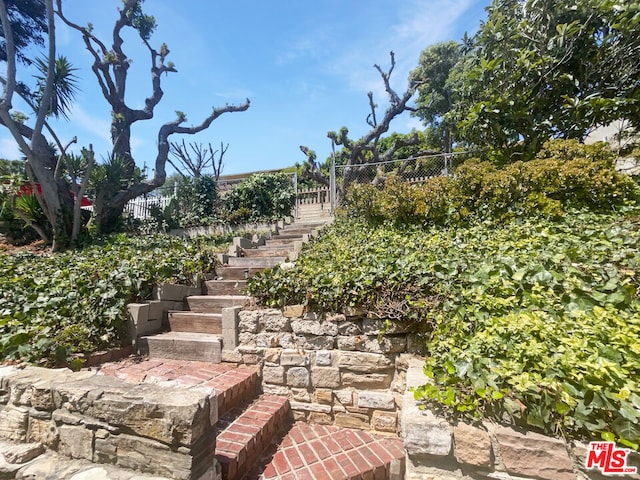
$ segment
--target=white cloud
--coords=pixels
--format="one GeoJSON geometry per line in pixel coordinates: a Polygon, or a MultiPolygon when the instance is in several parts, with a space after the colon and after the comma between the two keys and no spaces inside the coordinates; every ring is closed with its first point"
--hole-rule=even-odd
{"type": "Polygon", "coordinates": [[[103,113],[100,115],[92,115],[77,103],[74,106],[73,110],[69,116],[71,120],[71,124],[100,139],[109,143],[111,142],[110,131],[111,126],[109,116],[103,113]]]}
{"type": "Polygon", "coordinates": [[[22,156],[17,144],[12,138],[0,138],[0,158],[12,160],[20,159],[22,156]]]}
{"type": "Polygon", "coordinates": [[[442,0],[430,1],[427,6],[423,0],[409,0],[404,2],[399,9],[399,20],[385,27],[383,31],[372,28],[371,34],[345,49],[333,66],[335,73],[346,76],[352,89],[365,92],[373,91],[377,99],[387,98],[382,80],[379,74],[373,67],[377,62],[385,73],[390,65],[389,51],[394,51],[396,64],[391,80],[392,86],[399,92],[404,91],[409,72],[417,66],[420,54],[426,47],[437,42],[454,39],[456,24],[472,5],[475,0],[442,0]]]}

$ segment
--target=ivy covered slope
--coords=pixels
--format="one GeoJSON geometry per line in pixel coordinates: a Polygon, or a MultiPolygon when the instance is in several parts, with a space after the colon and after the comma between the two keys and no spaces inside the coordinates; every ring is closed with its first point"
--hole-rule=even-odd
{"type": "Polygon", "coordinates": [[[215,263],[217,246],[228,239],[215,238],[188,240],[162,235],[134,238],[119,234],[87,248],[57,254],[41,255],[26,253],[10,255],[0,253],[0,355],[5,359],[20,359],[32,362],[63,363],[74,353],[94,351],[113,346],[123,345],[127,340],[126,317],[126,304],[150,298],[154,284],[167,281],[191,284],[199,275],[211,270],[215,263]]]}
{"type": "MultiPolygon", "coordinates": [[[[360,195],[357,205],[359,217],[344,217],[307,248],[293,269],[256,277],[249,288],[268,305],[303,303],[320,310],[337,310],[346,305],[363,305],[388,318],[412,318],[425,337],[427,353],[426,371],[432,382],[416,390],[416,395],[450,415],[469,419],[492,418],[498,421],[531,426],[548,433],[587,438],[603,437],[637,448],[640,441],[640,210],[636,205],[638,191],[631,183],[602,164],[600,174],[611,177],[614,188],[600,188],[598,175],[565,197],[549,186],[528,195],[512,194],[514,204],[506,206],[497,186],[481,185],[498,174],[493,167],[474,165],[473,197],[460,197],[464,188],[455,178],[433,184],[456,192],[456,196],[437,199],[450,209],[441,215],[428,217],[429,193],[410,192],[403,197],[403,212],[409,220],[400,225],[389,202],[398,201],[393,182],[373,196],[360,195]],[[589,190],[601,199],[599,205],[568,200],[590,197],[589,190]],[[363,209],[377,214],[364,220],[363,209]]],[[[502,189],[513,183],[525,185],[512,179],[526,170],[521,164],[517,173],[503,177],[502,189]]],[[[538,171],[539,175],[550,171],[541,159],[538,171]]],[[[562,167],[573,171],[570,161],[562,167]]]]}

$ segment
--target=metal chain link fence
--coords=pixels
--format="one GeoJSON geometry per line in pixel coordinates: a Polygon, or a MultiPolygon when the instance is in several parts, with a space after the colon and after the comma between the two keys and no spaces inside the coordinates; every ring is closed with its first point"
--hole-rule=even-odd
{"type": "Polygon", "coordinates": [[[330,188],[333,207],[340,204],[350,185],[357,183],[367,183],[382,188],[386,179],[391,175],[406,182],[416,184],[424,183],[427,179],[440,176],[448,176],[454,167],[478,152],[472,151],[457,152],[410,157],[410,158],[392,161],[349,166],[345,165],[336,165],[334,179],[330,188]]]}
{"type": "MultiPolygon", "coordinates": [[[[344,165],[332,165],[330,176],[330,187],[319,186],[314,188],[302,188],[296,173],[287,173],[291,178],[292,186],[295,193],[296,199],[293,215],[297,218],[302,210],[309,210],[316,206],[329,209],[332,213],[344,197],[350,185],[358,183],[383,187],[386,180],[391,174],[408,183],[417,184],[424,183],[427,179],[440,176],[448,176],[454,167],[478,153],[477,151],[465,151],[442,154],[417,156],[399,160],[348,166],[344,165]]],[[[176,186],[158,188],[154,195],[133,200],[127,205],[126,210],[136,218],[147,218],[151,205],[165,206],[177,194],[176,186]]],[[[243,181],[248,175],[235,175],[230,178],[221,177],[218,182],[218,191],[222,196],[243,181]]]]}

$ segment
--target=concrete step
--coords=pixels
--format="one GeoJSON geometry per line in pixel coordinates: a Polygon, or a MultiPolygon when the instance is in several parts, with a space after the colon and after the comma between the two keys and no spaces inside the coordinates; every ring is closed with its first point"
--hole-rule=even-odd
{"type": "Polygon", "coordinates": [[[330,213],[326,212],[328,213],[322,213],[303,215],[299,216],[297,220],[302,222],[306,222],[306,221],[319,223],[323,221],[325,219],[330,219],[331,217],[330,213]]]}
{"type": "MultiPolygon", "coordinates": [[[[246,280],[210,280],[205,282],[205,293],[208,295],[244,295],[246,292],[246,280]]],[[[242,278],[244,278],[244,274],[242,274],[242,278]]]]}
{"type": "Polygon", "coordinates": [[[204,313],[221,313],[222,308],[237,306],[245,306],[250,299],[250,297],[243,295],[204,295],[202,296],[193,296],[187,297],[187,303],[191,312],[204,313]]]}
{"type": "Polygon", "coordinates": [[[210,334],[186,332],[168,332],[157,335],[138,337],[139,354],[155,358],[198,361],[203,361],[213,363],[220,363],[222,342],[221,336],[210,334]]]}
{"type": "Polygon", "coordinates": [[[303,237],[285,238],[280,238],[279,236],[275,236],[270,239],[266,241],[266,246],[279,246],[290,245],[292,246],[295,241],[299,241],[303,237]]]}
{"type": "Polygon", "coordinates": [[[299,228],[303,227],[308,228],[315,228],[323,225],[327,223],[326,220],[316,219],[311,220],[299,220],[291,224],[285,226],[282,230],[286,230],[290,228],[299,228]]]}
{"type": "Polygon", "coordinates": [[[279,230],[278,235],[287,234],[296,234],[300,235],[309,233],[314,230],[322,228],[327,222],[312,222],[308,223],[294,226],[288,226],[283,229],[279,230]]]}
{"type": "Polygon", "coordinates": [[[217,275],[224,280],[244,280],[248,277],[252,277],[257,273],[261,272],[265,269],[262,267],[244,267],[240,266],[236,267],[224,266],[226,267],[217,268],[216,271],[217,275]]]}
{"type": "Polygon", "coordinates": [[[307,478],[312,479],[379,479],[400,480],[404,478],[405,468],[405,455],[403,441],[397,437],[373,435],[365,431],[332,426],[314,425],[297,422],[280,443],[270,460],[265,467],[250,477],[262,480],[290,478],[295,479],[307,478]]]}
{"type": "Polygon", "coordinates": [[[222,478],[226,480],[238,480],[253,468],[273,441],[278,440],[280,435],[285,433],[288,429],[292,422],[292,415],[288,399],[284,397],[272,395],[263,395],[254,401],[243,411],[232,411],[221,418],[218,423],[219,432],[216,439],[216,457],[222,468],[222,478]]]}
{"type": "Polygon", "coordinates": [[[171,331],[180,332],[189,332],[222,335],[222,318],[221,314],[213,313],[199,313],[191,311],[186,312],[182,311],[175,311],[168,314],[168,318],[171,331]]]}
{"type": "MultiPolygon", "coordinates": [[[[290,234],[286,233],[282,233],[277,235],[272,236],[272,238],[266,242],[270,242],[276,240],[289,240],[292,242],[297,241],[301,241],[303,238],[303,234],[299,234],[294,232],[295,233],[290,234]]],[[[305,234],[311,233],[309,232],[305,232],[305,234]]]]}
{"type": "Polygon", "coordinates": [[[308,211],[329,209],[331,205],[327,202],[318,203],[314,203],[308,202],[309,203],[301,202],[298,207],[299,211],[308,211]]]}
{"type": "Polygon", "coordinates": [[[254,258],[277,257],[287,257],[291,254],[293,250],[292,246],[288,247],[276,246],[267,245],[267,246],[250,249],[244,249],[243,252],[245,258],[254,258]]]}
{"type": "Polygon", "coordinates": [[[255,268],[271,268],[285,261],[286,261],[287,257],[283,256],[279,256],[275,257],[254,258],[244,257],[228,257],[228,265],[231,267],[240,267],[252,269],[255,268]]]}
{"type": "Polygon", "coordinates": [[[301,236],[305,234],[309,234],[310,233],[320,226],[309,226],[287,227],[279,231],[277,235],[274,235],[275,238],[279,237],[283,235],[297,235],[301,236]]]}

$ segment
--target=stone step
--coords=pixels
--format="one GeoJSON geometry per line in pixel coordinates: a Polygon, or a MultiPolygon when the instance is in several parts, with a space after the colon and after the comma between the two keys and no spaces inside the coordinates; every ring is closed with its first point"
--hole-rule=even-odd
{"type": "Polygon", "coordinates": [[[189,311],[174,311],[168,313],[168,318],[171,331],[180,332],[187,332],[222,335],[222,318],[221,314],[213,313],[201,313],[189,311]]]}
{"type": "Polygon", "coordinates": [[[331,218],[329,211],[321,212],[320,211],[316,213],[303,213],[298,216],[298,221],[312,221],[320,223],[324,220],[331,218]]]}
{"type": "Polygon", "coordinates": [[[287,397],[271,395],[263,395],[254,401],[243,411],[231,411],[220,419],[218,424],[219,432],[216,439],[216,457],[222,468],[222,478],[226,480],[237,480],[241,478],[254,467],[265,451],[275,441],[288,429],[292,422],[292,414],[287,397]]]}
{"type": "Polygon", "coordinates": [[[217,396],[218,410],[219,419],[231,410],[246,404],[248,400],[254,398],[260,387],[259,370],[257,366],[244,365],[238,366],[227,363],[214,364],[203,361],[191,361],[162,358],[151,358],[137,359],[132,358],[121,361],[103,364],[99,369],[100,374],[119,378],[127,382],[135,383],[174,384],[187,388],[192,387],[214,387],[217,396]]]}
{"type": "Polygon", "coordinates": [[[217,268],[216,272],[219,277],[224,280],[245,280],[247,276],[250,277],[254,276],[255,274],[263,271],[265,269],[262,267],[244,267],[240,266],[236,267],[232,267],[226,266],[227,267],[217,268]]]}
{"type": "Polygon", "coordinates": [[[193,296],[187,297],[187,303],[191,312],[202,313],[221,313],[222,308],[237,306],[245,306],[250,299],[250,297],[243,295],[202,295],[200,296],[193,296]]]}
{"type": "MultiPolygon", "coordinates": [[[[210,280],[205,282],[205,291],[207,295],[244,295],[246,292],[246,280],[241,280],[210,280]]],[[[244,278],[244,273],[241,277],[244,278]]]]}
{"type": "Polygon", "coordinates": [[[218,335],[210,334],[186,332],[168,332],[150,336],[143,336],[138,338],[138,346],[140,355],[146,355],[152,358],[160,358],[181,360],[202,361],[214,363],[220,363],[221,357],[222,338],[218,335]]]}
{"type": "Polygon", "coordinates": [[[314,220],[309,220],[297,221],[294,223],[287,225],[281,230],[285,230],[295,228],[316,228],[324,225],[328,222],[326,220],[318,219],[312,219],[314,220]]]}
{"type": "Polygon", "coordinates": [[[48,452],[24,464],[11,464],[4,461],[2,478],[43,479],[68,480],[90,479],[101,480],[170,480],[170,477],[160,476],[152,474],[145,474],[135,470],[130,470],[125,467],[107,464],[98,464],[82,459],[75,459],[52,452],[48,452]]]}
{"type": "Polygon", "coordinates": [[[315,226],[309,225],[311,226],[304,226],[292,227],[281,229],[278,233],[278,235],[274,235],[275,237],[283,235],[297,235],[302,236],[302,235],[311,233],[314,229],[320,228],[319,226],[315,226]]]}
{"type": "Polygon", "coordinates": [[[365,431],[331,426],[311,425],[298,421],[280,443],[272,457],[261,472],[256,472],[255,476],[261,480],[280,478],[339,479],[379,479],[400,480],[404,478],[405,468],[405,454],[402,440],[396,437],[374,435],[365,431]]]}
{"type": "MultiPolygon", "coordinates": [[[[330,206],[329,202],[313,203],[307,203],[301,202],[303,203],[299,203],[298,210],[304,212],[308,211],[321,210],[325,209],[328,210],[330,206]]],[[[294,223],[297,223],[297,219],[296,222],[294,223]]]]}
{"type": "Polygon", "coordinates": [[[292,252],[292,246],[290,247],[275,246],[267,245],[268,246],[249,249],[244,249],[243,252],[245,258],[254,258],[277,257],[288,257],[292,252]]]}
{"type": "Polygon", "coordinates": [[[232,267],[255,268],[271,268],[285,261],[288,257],[280,256],[275,257],[258,258],[238,257],[228,257],[228,265],[232,267]]]}

